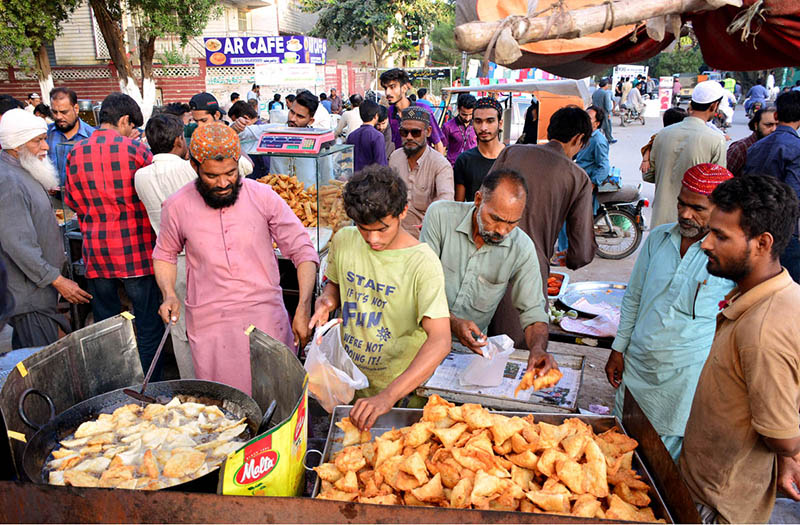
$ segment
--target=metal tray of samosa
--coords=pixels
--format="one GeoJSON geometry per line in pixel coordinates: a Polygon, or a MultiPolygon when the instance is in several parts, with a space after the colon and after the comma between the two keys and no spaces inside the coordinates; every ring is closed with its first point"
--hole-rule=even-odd
{"type": "MultiPolygon", "coordinates": [[[[607,416],[579,414],[533,413],[527,412],[505,411],[490,411],[507,417],[533,415],[536,422],[545,422],[550,424],[559,425],[569,418],[576,418],[591,426],[596,435],[617,426],[624,435],[629,435],[620,421],[615,416],[607,416]]],[[[422,419],[423,409],[394,408],[377,419],[371,430],[373,439],[393,429],[410,426],[422,419]]],[[[334,424],[349,416],[352,405],[339,405],[334,408],[328,433],[320,464],[330,461],[332,456],[343,448],[342,444],[345,433],[334,424]]],[[[650,487],[649,494],[651,498],[650,506],[653,510],[657,519],[663,519],[668,523],[674,523],[661,495],[658,491],[652,477],[641,460],[637,447],[634,451],[632,467],[650,487]]],[[[321,480],[317,476],[312,493],[312,497],[316,497],[321,489],[321,480]]],[[[517,511],[521,514],[530,514],[517,511]]]]}

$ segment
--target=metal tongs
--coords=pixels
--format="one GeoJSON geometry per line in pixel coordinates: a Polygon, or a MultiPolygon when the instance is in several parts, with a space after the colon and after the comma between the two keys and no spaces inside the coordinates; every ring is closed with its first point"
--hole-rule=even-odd
{"type": "Polygon", "coordinates": [[[171,325],[173,323],[167,323],[165,330],[156,352],[145,377],[140,391],[138,392],[128,388],[123,389],[123,393],[139,401],[150,404],[154,403],[158,403],[157,399],[144,394],[145,391],[161,354],[166,340],[170,333],[171,325]]]}

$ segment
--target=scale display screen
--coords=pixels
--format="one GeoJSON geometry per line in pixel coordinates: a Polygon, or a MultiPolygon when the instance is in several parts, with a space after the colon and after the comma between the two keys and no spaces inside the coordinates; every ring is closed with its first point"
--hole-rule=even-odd
{"type": "Polygon", "coordinates": [[[316,154],[323,148],[333,144],[336,140],[333,132],[329,130],[316,130],[305,132],[288,132],[281,130],[267,131],[262,134],[257,147],[257,152],[276,153],[297,153],[316,154]]]}

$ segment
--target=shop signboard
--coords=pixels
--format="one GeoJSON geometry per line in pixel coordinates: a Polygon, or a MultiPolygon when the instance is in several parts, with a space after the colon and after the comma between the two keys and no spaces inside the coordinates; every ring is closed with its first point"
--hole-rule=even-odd
{"type": "Polygon", "coordinates": [[[255,83],[261,86],[269,86],[279,91],[283,89],[296,89],[301,88],[310,89],[318,85],[324,85],[324,68],[310,64],[292,64],[288,65],[280,64],[257,64],[255,67],[255,83]]]}
{"type": "Polygon", "coordinates": [[[649,67],[645,66],[625,64],[621,64],[613,67],[612,84],[612,89],[622,79],[628,77],[632,81],[634,81],[638,75],[648,76],[649,67]]]}
{"type": "Polygon", "coordinates": [[[220,66],[231,66],[265,64],[325,64],[327,56],[327,40],[299,35],[278,35],[274,36],[226,37],[204,38],[207,65],[211,67],[220,66]]]}
{"type": "Polygon", "coordinates": [[[444,79],[450,76],[450,68],[423,68],[425,69],[408,70],[407,73],[412,81],[421,80],[444,79]]]}

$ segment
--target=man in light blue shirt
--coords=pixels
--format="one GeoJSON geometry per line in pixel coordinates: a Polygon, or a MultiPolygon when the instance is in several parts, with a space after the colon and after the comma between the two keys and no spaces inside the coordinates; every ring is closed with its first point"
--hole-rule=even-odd
{"type": "Polygon", "coordinates": [[[48,125],[47,134],[47,142],[49,147],[48,156],[56,168],[59,175],[59,183],[62,188],[65,184],[67,156],[77,142],[90,137],[95,129],[80,119],[77,94],[69,88],[59,87],[52,90],[50,94],[50,99],[54,122],[48,125]]]}
{"type": "MultiPolygon", "coordinates": [[[[594,186],[594,191],[595,195],[598,187],[608,178],[611,170],[609,156],[609,144],[601,129],[604,120],[606,116],[604,110],[596,106],[591,106],[586,110],[592,120],[593,128],[593,132],[587,145],[579,152],[575,158],[575,162],[587,173],[594,186]]],[[[595,196],[593,208],[596,213],[597,208],[597,201],[595,196]]]]}
{"type": "Polygon", "coordinates": [[[746,96],[745,107],[745,111],[748,112],[753,103],[758,102],[762,103],[762,107],[766,105],[766,101],[769,97],[769,92],[764,86],[764,78],[759,78],[754,86],[750,88],[746,96]]]}
{"type": "Polygon", "coordinates": [[[731,281],[710,275],[707,270],[708,258],[700,246],[708,231],[708,224],[713,205],[708,197],[717,185],[733,176],[728,170],[713,164],[699,164],[686,171],[678,199],[678,223],[664,224],[653,229],[643,245],[634,267],[622,305],[619,326],[606,367],[609,383],[617,389],[614,412],[621,419],[625,387],[631,392],[658,433],[675,461],[679,457],[685,429],[698,380],[714,337],[719,304],[735,284],[731,281]]]}
{"type": "Polygon", "coordinates": [[[549,318],[545,308],[545,299],[541,293],[542,283],[537,254],[533,241],[517,226],[523,215],[528,192],[526,181],[518,172],[508,169],[500,169],[489,172],[475,196],[475,202],[437,201],[430,205],[425,214],[419,240],[427,243],[442,262],[453,338],[476,353],[482,353],[481,349],[487,345],[486,334],[491,319],[510,285],[512,302],[519,315],[524,332],[526,345],[530,351],[528,365],[530,369],[542,367],[540,375],[557,365],[551,354],[547,352],[549,318]]]}
{"type": "Polygon", "coordinates": [[[330,115],[331,112],[331,107],[332,109],[331,101],[327,99],[327,94],[323,92],[324,93],[320,93],[319,98],[319,102],[326,110],[330,115]]]}
{"type": "Polygon", "coordinates": [[[260,100],[260,88],[257,84],[253,84],[252,88],[246,95],[246,97],[245,101],[248,102],[251,100],[255,99],[256,100],[260,100]]]}

